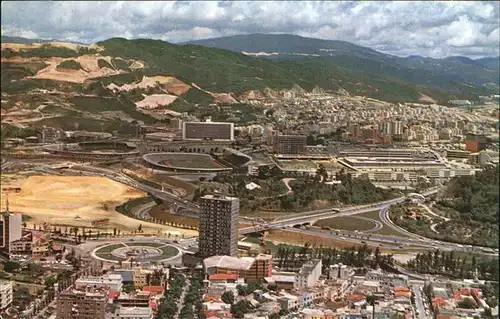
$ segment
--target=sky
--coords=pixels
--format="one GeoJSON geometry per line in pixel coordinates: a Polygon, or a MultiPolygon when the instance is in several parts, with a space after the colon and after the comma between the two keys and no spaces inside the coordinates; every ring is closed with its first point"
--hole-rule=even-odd
{"type": "Polygon", "coordinates": [[[493,1],[471,1],[467,2],[449,1],[404,1],[384,2],[374,1],[352,2],[328,1],[198,1],[194,2],[182,1],[163,2],[105,1],[99,2],[73,1],[34,1],[1,1],[1,27],[2,35],[92,43],[114,37],[159,39],[175,43],[185,41],[241,34],[262,33],[283,33],[330,40],[342,40],[374,49],[386,53],[400,56],[417,55],[436,58],[459,55],[474,58],[499,55],[500,3],[493,1]]]}

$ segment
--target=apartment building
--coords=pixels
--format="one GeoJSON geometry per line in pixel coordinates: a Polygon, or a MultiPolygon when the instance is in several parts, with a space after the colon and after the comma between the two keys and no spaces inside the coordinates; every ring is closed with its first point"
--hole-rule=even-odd
{"type": "Polygon", "coordinates": [[[56,319],[105,319],[105,310],[108,298],[108,289],[101,287],[96,288],[89,286],[78,289],[69,289],[60,293],[57,299],[56,314],[56,319]]]}
{"type": "Polygon", "coordinates": [[[295,155],[302,154],[306,153],[307,136],[303,135],[274,135],[274,151],[276,154],[280,154],[295,155]]]}
{"type": "Polygon", "coordinates": [[[2,214],[3,219],[2,236],[2,241],[3,245],[10,254],[10,244],[13,242],[18,240],[22,238],[22,215],[17,213],[10,213],[7,206],[6,212],[2,214]]]}
{"type": "Polygon", "coordinates": [[[312,260],[307,262],[302,266],[300,270],[296,276],[295,284],[297,289],[303,289],[312,288],[316,283],[319,279],[322,273],[322,262],[320,258],[316,260],[312,260]]]}
{"type": "Polygon", "coordinates": [[[4,310],[10,306],[12,302],[13,298],[13,286],[11,282],[2,280],[0,282],[0,310],[4,310]]]}
{"type": "Polygon", "coordinates": [[[481,134],[473,134],[471,133],[466,135],[465,143],[466,145],[466,150],[472,152],[478,152],[486,149],[486,148],[488,144],[488,139],[485,135],[481,134]]]}
{"type": "Polygon", "coordinates": [[[123,280],[121,274],[106,274],[101,276],[84,276],[76,280],[75,285],[75,289],[83,289],[88,286],[104,288],[108,289],[112,291],[117,292],[121,291],[123,284],[123,280]]]}
{"type": "Polygon", "coordinates": [[[201,198],[201,211],[199,219],[199,246],[200,252],[203,257],[218,256],[224,255],[231,256],[237,256],[238,232],[239,199],[237,198],[219,195],[206,195],[201,198]]]}

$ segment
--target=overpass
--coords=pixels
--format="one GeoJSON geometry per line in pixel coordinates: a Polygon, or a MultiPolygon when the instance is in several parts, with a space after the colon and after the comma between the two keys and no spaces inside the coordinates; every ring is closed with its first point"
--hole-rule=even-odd
{"type": "MultiPolygon", "coordinates": [[[[295,214],[286,218],[265,224],[258,225],[254,227],[241,228],[239,233],[244,235],[269,229],[273,229],[291,227],[301,225],[311,225],[320,220],[334,217],[338,217],[354,215],[381,209],[388,206],[404,202],[407,198],[407,196],[397,198],[373,204],[364,205],[342,208],[331,208],[306,212],[295,214]]],[[[423,198],[430,195],[437,193],[440,187],[434,187],[418,195],[423,198]]]]}

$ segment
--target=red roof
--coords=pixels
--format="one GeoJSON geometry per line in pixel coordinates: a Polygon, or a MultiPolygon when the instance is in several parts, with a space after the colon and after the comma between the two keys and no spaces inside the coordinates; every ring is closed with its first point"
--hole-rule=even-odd
{"type": "Polygon", "coordinates": [[[157,302],[153,299],[152,298],[149,302],[149,307],[153,309],[157,309],[157,302]]]}
{"type": "Polygon", "coordinates": [[[393,289],[397,292],[403,291],[408,292],[409,292],[409,288],[407,287],[396,287],[393,289]]]}
{"type": "Polygon", "coordinates": [[[465,295],[466,296],[470,295],[470,290],[468,288],[464,288],[460,290],[459,290],[461,294],[461,295],[465,295]]]}
{"type": "Polygon", "coordinates": [[[214,274],[209,276],[209,280],[234,280],[238,279],[238,274],[214,274]]]}
{"type": "Polygon", "coordinates": [[[443,298],[439,297],[435,297],[433,300],[433,304],[434,304],[438,307],[442,306],[447,304],[447,303],[443,298]]]}
{"type": "Polygon", "coordinates": [[[396,291],[395,293],[395,297],[399,297],[403,296],[406,297],[410,297],[410,292],[404,291],[396,291]]]}
{"type": "Polygon", "coordinates": [[[113,299],[114,299],[119,296],[119,292],[110,290],[108,293],[108,298],[113,299]]]}
{"type": "Polygon", "coordinates": [[[144,292],[148,292],[156,294],[162,294],[164,291],[164,287],[162,286],[144,286],[143,289],[144,292]]]}
{"type": "Polygon", "coordinates": [[[206,302],[212,301],[213,302],[222,302],[221,298],[219,297],[221,296],[214,296],[206,295],[208,296],[204,296],[203,300],[206,302]]]}

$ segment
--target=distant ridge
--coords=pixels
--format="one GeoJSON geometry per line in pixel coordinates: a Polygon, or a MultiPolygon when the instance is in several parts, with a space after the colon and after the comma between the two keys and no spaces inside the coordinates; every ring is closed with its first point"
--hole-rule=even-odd
{"type": "Polygon", "coordinates": [[[38,43],[59,42],[66,42],[80,44],[84,44],[77,42],[73,41],[59,40],[52,39],[48,40],[42,39],[32,39],[21,37],[3,36],[2,34],[1,39],[1,43],[16,43],[29,44],[38,43]]]}

